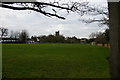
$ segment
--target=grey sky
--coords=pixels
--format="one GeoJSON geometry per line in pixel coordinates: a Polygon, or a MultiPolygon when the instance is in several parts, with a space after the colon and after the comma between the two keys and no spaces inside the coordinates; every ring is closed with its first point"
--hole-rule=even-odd
{"type": "MultiPolygon", "coordinates": [[[[82,17],[80,16],[76,13],[72,13],[68,15],[63,12],[60,14],[66,16],[66,20],[62,20],[54,17],[53,18],[47,17],[39,13],[32,11],[16,11],[8,9],[2,8],[0,8],[0,13],[3,13],[1,14],[0,15],[0,19],[1,17],[0,24],[1,26],[2,24],[2,27],[8,28],[9,31],[13,30],[14,31],[28,30],[27,31],[31,37],[32,34],[34,36],[35,35],[39,36],[44,35],[54,34],[54,32],[59,30],[61,34],[67,37],[68,36],[75,36],[79,38],[86,37],[87,37],[91,34],[90,33],[99,31],[103,31],[105,29],[105,25],[104,27],[99,27],[97,23],[87,24],[81,22],[78,20],[82,17]]],[[[107,6],[105,2],[102,3],[103,6],[107,6]]],[[[100,3],[95,3],[98,5],[100,5],[100,3]]]]}

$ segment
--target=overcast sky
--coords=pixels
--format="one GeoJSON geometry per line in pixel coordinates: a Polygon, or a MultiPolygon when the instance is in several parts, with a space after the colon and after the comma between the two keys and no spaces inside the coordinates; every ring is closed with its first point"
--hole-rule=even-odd
{"type": "MultiPolygon", "coordinates": [[[[37,35],[37,36],[53,34],[54,34],[56,30],[57,31],[59,30],[61,35],[64,35],[65,37],[70,36],[70,37],[75,36],[79,38],[88,37],[89,37],[89,36],[92,32],[96,32],[105,30],[106,26],[100,27],[99,27],[97,23],[95,23],[87,24],[80,21],[79,19],[83,18],[76,13],[72,13],[68,15],[66,14],[60,13],[66,17],[66,20],[62,20],[54,17],[53,18],[47,17],[39,13],[32,11],[27,10],[25,11],[16,11],[8,9],[2,8],[0,8],[0,13],[3,13],[1,14],[0,15],[0,25],[2,25],[2,27],[8,28],[9,32],[12,30],[15,31],[27,30],[27,31],[31,37],[32,35],[37,35]]],[[[100,5],[106,7],[107,7],[107,4],[104,2],[101,3],[97,2],[94,4],[100,5]]]]}

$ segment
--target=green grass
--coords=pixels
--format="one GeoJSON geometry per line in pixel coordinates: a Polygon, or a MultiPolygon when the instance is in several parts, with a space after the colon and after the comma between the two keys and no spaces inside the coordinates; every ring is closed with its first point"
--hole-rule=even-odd
{"type": "Polygon", "coordinates": [[[109,49],[104,47],[93,46],[89,45],[81,44],[3,44],[2,47],[3,52],[2,56],[3,60],[3,77],[10,78],[109,78],[109,73],[108,62],[106,59],[107,56],[108,58],[109,49]]]}

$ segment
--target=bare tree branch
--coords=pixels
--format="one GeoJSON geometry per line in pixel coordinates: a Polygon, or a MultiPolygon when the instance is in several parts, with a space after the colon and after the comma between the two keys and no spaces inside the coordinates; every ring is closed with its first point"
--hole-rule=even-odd
{"type": "Polygon", "coordinates": [[[85,11],[80,8],[81,7],[86,7],[84,6],[88,4],[88,2],[72,2],[68,4],[69,3],[60,4],[59,1],[57,2],[48,2],[50,3],[42,2],[4,2],[0,3],[0,6],[2,6],[2,8],[6,8],[16,10],[30,10],[38,12],[44,14],[44,15],[49,17],[54,16],[61,19],[65,19],[65,17],[59,15],[56,9],[66,10],[67,12],[68,13],[72,11],[72,12],[76,12],[80,14],[81,15],[83,15],[85,11]],[[50,12],[48,11],[44,9],[49,7],[51,7],[51,10],[54,12],[50,12]]]}
{"type": "Polygon", "coordinates": [[[92,15],[94,16],[99,15],[103,15],[103,18],[101,19],[94,19],[96,18],[88,19],[83,19],[81,18],[80,20],[86,23],[89,23],[98,22],[103,25],[108,25],[109,21],[107,20],[109,20],[108,15],[109,14],[106,7],[105,9],[104,7],[104,10],[97,7],[97,8],[94,6],[89,5],[89,2],[77,2],[63,3],[65,2],[61,3],[58,0],[57,2],[54,0],[54,2],[47,2],[49,3],[45,2],[4,2],[0,3],[0,7],[1,5],[4,9],[5,8],[16,10],[30,10],[38,12],[46,16],[51,17],[53,16],[58,18],[61,19],[65,19],[65,17],[58,14],[60,13],[57,13],[61,10],[66,10],[67,13],[73,12],[77,12],[78,14],[82,16],[87,15],[92,15]],[[46,10],[46,8],[50,8],[51,11],[46,10]]]}
{"type": "Polygon", "coordinates": [[[109,23],[109,19],[105,18],[99,19],[91,18],[93,19],[82,19],[80,20],[86,23],[92,23],[97,22],[101,25],[107,25],[108,27],[109,23]]]}
{"type": "Polygon", "coordinates": [[[86,12],[87,15],[92,15],[94,16],[91,18],[85,19],[81,19],[79,20],[86,23],[90,23],[97,22],[101,25],[107,25],[108,27],[109,23],[109,20],[108,15],[109,17],[108,8],[107,7],[100,9],[97,7],[98,8],[94,7],[93,7],[86,5],[85,6],[86,9],[82,11],[86,12]],[[93,17],[96,16],[99,16],[97,15],[101,15],[102,18],[97,19],[93,17]]]}
{"type": "MultiPolygon", "coordinates": [[[[71,10],[69,8],[63,7],[58,6],[46,3],[37,2],[31,3],[29,3],[34,5],[31,7],[27,6],[29,5],[24,6],[22,5],[27,3],[20,3],[22,4],[20,5],[24,7],[18,7],[8,5],[6,4],[10,4],[10,3],[11,2],[8,3],[3,3],[0,5],[4,8],[6,8],[16,10],[31,10],[42,13],[43,14],[47,16],[53,16],[57,17],[61,19],[65,19],[65,18],[60,16],[56,14],[50,13],[42,10],[42,9],[41,5],[45,5],[49,6],[47,5],[54,7],[62,9],[71,10]],[[37,7],[37,8],[36,9],[36,7],[37,7]]],[[[12,1],[11,5],[12,4],[14,3],[12,1]]]]}

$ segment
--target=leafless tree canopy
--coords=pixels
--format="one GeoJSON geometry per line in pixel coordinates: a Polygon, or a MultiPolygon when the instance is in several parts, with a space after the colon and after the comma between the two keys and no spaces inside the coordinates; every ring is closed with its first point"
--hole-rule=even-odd
{"type": "Polygon", "coordinates": [[[108,9],[109,8],[105,7],[101,9],[94,7],[88,7],[89,10],[94,10],[87,13],[88,14],[95,16],[102,15],[101,18],[97,18],[97,19],[93,17],[92,18],[84,19],[79,19],[82,21],[86,23],[88,23],[99,22],[100,25],[105,25],[109,26],[109,16],[108,9]]]}
{"type": "Polygon", "coordinates": [[[98,22],[102,25],[107,25],[108,27],[109,22],[109,18],[108,7],[107,6],[105,7],[101,7],[93,5],[85,5],[83,9],[82,9],[84,12],[84,16],[86,14],[92,16],[91,18],[83,19],[79,19],[82,21],[86,23],[89,23],[98,22]],[[101,15],[101,18],[96,18],[94,17],[98,16],[101,15]]]}
{"type": "Polygon", "coordinates": [[[103,15],[103,18],[101,19],[90,18],[88,19],[79,19],[82,21],[87,23],[98,22],[101,24],[109,25],[108,24],[108,12],[107,8],[101,9],[97,8],[99,7],[90,6],[89,3],[90,2],[83,2],[79,1],[81,2],[76,1],[78,2],[73,2],[69,0],[67,1],[69,2],[61,2],[61,0],[57,0],[57,1],[55,0],[51,2],[50,1],[48,2],[42,2],[44,1],[36,2],[38,1],[32,2],[32,0],[28,2],[26,2],[23,0],[24,2],[15,2],[16,0],[12,2],[8,2],[5,0],[1,0],[2,2],[1,4],[0,2],[0,6],[3,8],[6,8],[16,10],[30,10],[38,12],[46,16],[51,17],[53,16],[58,18],[61,19],[65,19],[65,16],[61,16],[60,13],[62,13],[62,10],[64,10],[68,13],[72,12],[76,12],[80,15],[82,16],[87,14],[90,15],[96,16],[97,15],[103,15]]]}
{"type": "MultiPolygon", "coordinates": [[[[55,1],[53,2],[4,2],[0,3],[0,7],[1,5],[4,9],[5,8],[16,10],[30,10],[38,12],[44,14],[46,16],[50,16],[48,17],[54,16],[61,19],[65,19],[65,17],[59,15],[58,11],[62,10],[66,10],[69,14],[70,11],[76,12],[74,11],[81,11],[79,10],[81,9],[77,8],[81,6],[82,7],[88,4],[87,2],[79,2],[81,3],[77,2],[72,2],[64,3],[60,3],[60,1],[55,1]],[[49,11],[47,11],[47,8],[49,8],[49,11]]],[[[82,10],[81,13],[83,13],[82,10]]]]}
{"type": "Polygon", "coordinates": [[[9,29],[5,28],[0,27],[0,34],[1,32],[0,36],[2,39],[3,36],[7,36],[8,32],[8,30],[9,29]]]}

